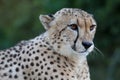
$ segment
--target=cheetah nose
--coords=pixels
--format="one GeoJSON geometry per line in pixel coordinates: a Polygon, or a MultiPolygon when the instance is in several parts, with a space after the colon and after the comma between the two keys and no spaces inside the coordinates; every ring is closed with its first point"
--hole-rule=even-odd
{"type": "Polygon", "coordinates": [[[92,44],[93,43],[83,41],[82,44],[86,50],[87,49],[92,45],[92,44]]]}

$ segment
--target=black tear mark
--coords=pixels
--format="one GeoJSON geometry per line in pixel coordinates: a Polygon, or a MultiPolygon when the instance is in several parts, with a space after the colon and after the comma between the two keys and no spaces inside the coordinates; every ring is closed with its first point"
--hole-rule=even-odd
{"type": "MultiPolygon", "coordinates": [[[[76,51],[76,43],[78,39],[79,35],[79,29],[75,30],[77,31],[77,36],[74,42],[74,46],[73,44],[72,49],[76,51]]],[[[78,27],[77,26],[77,28],[78,28],[78,27]]]]}

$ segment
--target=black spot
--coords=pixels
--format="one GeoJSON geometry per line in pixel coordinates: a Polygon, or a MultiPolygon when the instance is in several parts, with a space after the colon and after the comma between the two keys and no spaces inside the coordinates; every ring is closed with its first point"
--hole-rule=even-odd
{"type": "Polygon", "coordinates": [[[55,63],[51,61],[50,64],[54,64],[55,63]]]}
{"type": "Polygon", "coordinates": [[[43,61],[46,61],[45,57],[44,59],[43,57],[43,61]]]}
{"type": "Polygon", "coordinates": [[[22,65],[20,64],[22,63],[18,63],[18,66],[22,65]]]}
{"type": "Polygon", "coordinates": [[[54,58],[52,55],[51,58],[54,58]]]}
{"type": "Polygon", "coordinates": [[[57,72],[57,70],[55,69],[53,69],[53,72],[57,72]]]}
{"type": "Polygon", "coordinates": [[[37,52],[40,52],[38,49],[37,52]]]}
{"type": "Polygon", "coordinates": [[[65,72],[67,71],[65,70],[64,70],[65,72]]]}
{"type": "Polygon", "coordinates": [[[9,54],[11,52],[8,51],[7,53],[9,54]]]}
{"type": "Polygon", "coordinates": [[[69,74],[66,75],[69,76],[69,74]]]}
{"type": "Polygon", "coordinates": [[[35,45],[38,45],[38,43],[35,43],[35,45]]]}
{"type": "Polygon", "coordinates": [[[38,72],[38,69],[35,69],[35,72],[38,72]]]}
{"type": "Polygon", "coordinates": [[[28,76],[30,76],[30,73],[28,73],[28,76]]]}
{"type": "Polygon", "coordinates": [[[24,75],[27,73],[23,72],[23,76],[24,75]]]}
{"type": "Polygon", "coordinates": [[[11,73],[12,71],[10,68],[9,72],[11,73]]]}
{"type": "Polygon", "coordinates": [[[10,58],[11,57],[14,55],[10,54],[10,58]]]}
{"type": "Polygon", "coordinates": [[[38,80],[43,80],[40,78],[38,78],[38,80]]]}
{"type": "Polygon", "coordinates": [[[61,80],[64,80],[62,77],[61,80]]]}
{"type": "Polygon", "coordinates": [[[27,66],[26,64],[26,68],[29,68],[28,64],[27,66]]]}
{"type": "Polygon", "coordinates": [[[45,75],[48,75],[48,72],[45,72],[45,75]]]}
{"type": "Polygon", "coordinates": [[[58,62],[60,59],[58,56],[57,58],[58,62]]]}
{"type": "Polygon", "coordinates": [[[65,66],[61,66],[64,68],[65,68],[65,66]]]}
{"type": "Polygon", "coordinates": [[[24,79],[27,79],[26,75],[25,77],[24,75],[24,79]]]}
{"type": "Polygon", "coordinates": [[[36,55],[35,60],[39,60],[39,57],[37,56],[36,55]]]}
{"type": "Polygon", "coordinates": [[[58,75],[55,75],[56,78],[58,78],[58,75]]]}
{"type": "Polygon", "coordinates": [[[30,51],[25,52],[28,54],[29,52],[30,51]]]}
{"type": "Polygon", "coordinates": [[[46,66],[47,64],[48,63],[43,64],[46,66]]]}
{"type": "Polygon", "coordinates": [[[43,52],[41,55],[42,56],[44,56],[43,52]]]}
{"type": "Polygon", "coordinates": [[[42,61],[39,62],[42,63],[42,61]]]}
{"type": "Polygon", "coordinates": [[[59,74],[64,75],[64,73],[62,72],[59,74]]]}
{"type": "Polygon", "coordinates": [[[35,51],[33,51],[33,54],[35,54],[35,51]]]}
{"type": "Polygon", "coordinates": [[[26,62],[26,59],[24,57],[23,62],[26,62]]]}
{"type": "Polygon", "coordinates": [[[58,53],[54,52],[52,53],[55,55],[58,53]]]}
{"type": "Polygon", "coordinates": [[[18,62],[13,62],[14,65],[18,64],[16,63],[18,62]]]}
{"type": "Polygon", "coordinates": [[[27,46],[28,49],[30,46],[27,46]]]}
{"type": "Polygon", "coordinates": [[[50,70],[50,67],[47,67],[47,70],[50,70]]]}
{"type": "Polygon", "coordinates": [[[44,76],[44,80],[47,80],[46,76],[45,78],[44,76]]]}
{"type": "Polygon", "coordinates": [[[62,66],[58,65],[56,65],[60,68],[62,66]]]}
{"type": "Polygon", "coordinates": [[[19,57],[19,60],[21,60],[21,57],[19,57]]]}
{"type": "Polygon", "coordinates": [[[38,73],[38,76],[42,75],[40,74],[42,73],[38,73]]]}
{"type": "Polygon", "coordinates": [[[48,60],[50,57],[51,56],[48,56],[48,60]]]}
{"type": "Polygon", "coordinates": [[[68,66],[66,62],[65,61],[64,63],[67,68],[68,66]]]}
{"type": "Polygon", "coordinates": [[[32,66],[34,66],[34,63],[32,62],[29,64],[32,66]]]}
{"type": "Polygon", "coordinates": [[[53,76],[49,77],[53,80],[54,79],[53,76]]]}
{"type": "Polygon", "coordinates": [[[25,52],[23,49],[22,53],[24,54],[25,52]]]}
{"type": "Polygon", "coordinates": [[[43,69],[43,65],[41,65],[41,69],[43,69]]]}
{"type": "Polygon", "coordinates": [[[29,62],[30,60],[28,57],[27,61],[29,62]]]}
{"type": "Polygon", "coordinates": [[[12,59],[8,59],[7,62],[13,61],[12,60],[12,59]]]}
{"type": "Polygon", "coordinates": [[[17,55],[15,54],[14,53],[13,58],[16,58],[17,55]]]}
{"type": "Polygon", "coordinates": [[[15,69],[17,73],[18,71],[19,73],[19,68],[18,67],[15,69]]]}
{"type": "Polygon", "coordinates": [[[46,45],[42,45],[45,47],[46,47],[46,45]]]}
{"type": "Polygon", "coordinates": [[[47,48],[47,50],[52,50],[49,48],[47,48]]]}
{"type": "Polygon", "coordinates": [[[6,64],[5,67],[6,68],[9,66],[6,64]]]}
{"type": "Polygon", "coordinates": [[[24,65],[22,65],[21,68],[24,69],[24,65]]]}
{"type": "Polygon", "coordinates": [[[32,54],[29,54],[30,57],[32,54]]]}
{"type": "Polygon", "coordinates": [[[60,48],[60,46],[57,47],[60,48]]]}
{"type": "Polygon", "coordinates": [[[60,40],[63,41],[63,39],[60,40]]]}
{"type": "Polygon", "coordinates": [[[42,47],[42,45],[38,45],[41,47],[42,47]]]}
{"type": "Polygon", "coordinates": [[[36,66],[39,66],[39,63],[36,63],[36,66]]]}
{"type": "Polygon", "coordinates": [[[44,51],[45,55],[47,52],[48,51],[44,51]]]}
{"type": "Polygon", "coordinates": [[[18,78],[17,74],[16,76],[15,74],[14,78],[18,78]]]}
{"type": "Polygon", "coordinates": [[[74,76],[71,77],[74,78],[74,76]]]}
{"type": "Polygon", "coordinates": [[[69,71],[71,72],[70,68],[69,71]]]}
{"type": "Polygon", "coordinates": [[[2,57],[2,60],[6,59],[4,58],[6,57],[2,57]]]}
{"type": "Polygon", "coordinates": [[[9,75],[9,78],[12,78],[12,75],[9,75]]]}
{"type": "Polygon", "coordinates": [[[48,44],[50,43],[46,42],[47,45],[50,45],[48,44]]]}
{"type": "Polygon", "coordinates": [[[11,62],[10,66],[11,68],[13,64],[11,62]]]}
{"type": "Polygon", "coordinates": [[[3,60],[0,64],[4,64],[4,62],[3,60]]]}
{"type": "Polygon", "coordinates": [[[5,76],[7,76],[7,73],[2,74],[5,76]]]}
{"type": "Polygon", "coordinates": [[[34,75],[34,72],[32,70],[31,74],[34,75]]]}

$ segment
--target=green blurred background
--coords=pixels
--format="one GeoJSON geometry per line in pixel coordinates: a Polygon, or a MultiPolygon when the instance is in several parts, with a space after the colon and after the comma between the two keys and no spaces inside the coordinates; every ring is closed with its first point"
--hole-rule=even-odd
{"type": "Polygon", "coordinates": [[[120,59],[119,61],[120,55],[120,0],[0,0],[0,49],[5,49],[10,47],[22,40],[26,40],[34,37],[45,31],[40,22],[38,17],[39,17],[40,14],[52,14],[61,9],[62,8],[80,8],[94,15],[95,20],[96,19],[98,26],[97,31],[94,42],[95,42],[95,46],[102,51],[103,55],[97,52],[95,52],[89,55],[88,58],[90,68],[91,76],[91,80],[120,80],[120,59]]]}

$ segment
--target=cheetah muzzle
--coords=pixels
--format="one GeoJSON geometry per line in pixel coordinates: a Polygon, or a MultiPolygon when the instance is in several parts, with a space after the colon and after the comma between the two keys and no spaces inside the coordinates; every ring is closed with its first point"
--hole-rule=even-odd
{"type": "Polygon", "coordinates": [[[93,51],[94,47],[94,45],[93,41],[96,30],[96,23],[92,15],[82,10],[78,9],[67,8],[63,8],[55,13],[54,15],[40,15],[39,19],[46,30],[46,32],[34,38],[34,39],[23,41],[19,43],[15,46],[5,50],[1,50],[0,53],[0,80],[90,80],[89,69],[86,58],[89,53],[93,51]]]}

